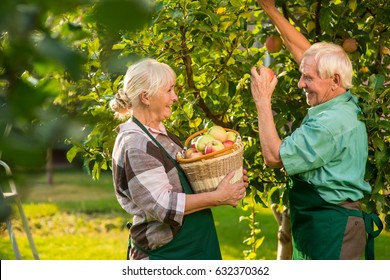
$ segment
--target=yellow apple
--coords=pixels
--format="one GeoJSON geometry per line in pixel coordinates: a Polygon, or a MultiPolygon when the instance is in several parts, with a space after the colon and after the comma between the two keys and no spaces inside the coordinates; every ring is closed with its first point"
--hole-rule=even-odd
{"type": "Polygon", "coordinates": [[[216,139],[222,142],[226,140],[227,135],[226,134],[226,130],[221,126],[215,125],[208,129],[207,134],[213,136],[215,140],[216,139]]]}
{"type": "Polygon", "coordinates": [[[226,134],[227,135],[226,140],[230,140],[234,142],[236,141],[237,135],[235,132],[231,131],[227,131],[226,134]]]}

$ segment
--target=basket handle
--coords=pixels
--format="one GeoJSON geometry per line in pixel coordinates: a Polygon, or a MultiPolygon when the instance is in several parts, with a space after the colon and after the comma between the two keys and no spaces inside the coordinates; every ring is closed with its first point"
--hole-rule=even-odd
{"type": "MultiPolygon", "coordinates": [[[[232,129],[225,128],[226,131],[230,131],[234,132],[237,136],[237,142],[233,145],[212,153],[197,157],[188,159],[183,157],[180,153],[177,155],[177,159],[179,163],[192,163],[192,162],[204,160],[231,153],[239,149],[243,144],[242,144],[240,134],[236,131],[232,129]]],[[[185,142],[184,149],[187,149],[190,141],[197,136],[207,131],[209,129],[204,129],[202,130],[197,132],[193,134],[189,137],[187,139],[185,142]]]]}
{"type": "Polygon", "coordinates": [[[189,143],[191,143],[189,142],[197,136],[207,131],[209,129],[204,129],[202,130],[197,132],[191,135],[186,139],[184,147],[186,147],[187,148],[189,143]]]}
{"type": "MultiPolygon", "coordinates": [[[[192,139],[193,139],[199,135],[204,133],[208,131],[208,128],[201,130],[191,135],[186,139],[184,147],[187,148],[188,148],[188,145],[192,139]]],[[[227,131],[231,131],[238,135],[239,137],[239,133],[236,131],[232,129],[226,128],[224,129],[227,131]]]]}

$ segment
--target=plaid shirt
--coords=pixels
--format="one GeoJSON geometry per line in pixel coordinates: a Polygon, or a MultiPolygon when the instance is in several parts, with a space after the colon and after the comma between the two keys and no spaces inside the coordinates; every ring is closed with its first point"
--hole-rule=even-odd
{"type": "MultiPolygon", "coordinates": [[[[131,229],[132,239],[141,247],[147,249],[155,249],[171,241],[180,228],[184,217],[185,197],[176,168],[169,158],[156,145],[132,120],[120,125],[113,151],[113,181],[117,200],[124,210],[133,216],[133,225],[131,229]]],[[[146,127],[172,157],[176,159],[176,154],[183,149],[178,138],[165,130],[162,124],[159,131],[146,127]]],[[[146,255],[133,247],[130,253],[132,259],[147,259],[146,255]]]]}

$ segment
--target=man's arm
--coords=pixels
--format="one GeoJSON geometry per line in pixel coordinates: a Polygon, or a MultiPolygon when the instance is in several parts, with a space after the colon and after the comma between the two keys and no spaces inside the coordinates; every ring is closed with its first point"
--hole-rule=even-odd
{"type": "Polygon", "coordinates": [[[280,168],[284,166],[280,155],[280,149],[282,142],[278,134],[274,121],[271,104],[271,98],[277,82],[275,75],[271,82],[269,82],[265,67],[260,67],[260,75],[254,66],[251,70],[251,91],[258,113],[258,117],[259,135],[262,153],[266,165],[272,168],[280,168]]]}
{"type": "Polygon", "coordinates": [[[264,11],[270,18],[278,30],[282,37],[287,48],[292,54],[296,62],[300,65],[304,52],[311,46],[310,42],[281,14],[275,6],[275,0],[257,0],[258,3],[264,11]]]}

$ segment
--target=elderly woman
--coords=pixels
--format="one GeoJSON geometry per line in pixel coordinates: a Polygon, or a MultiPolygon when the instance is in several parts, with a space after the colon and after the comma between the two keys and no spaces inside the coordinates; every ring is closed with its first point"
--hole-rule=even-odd
{"type": "Polygon", "coordinates": [[[220,249],[213,218],[210,208],[222,205],[236,206],[239,200],[244,198],[247,185],[247,175],[243,176],[243,182],[232,184],[228,182],[233,176],[234,172],[229,173],[220,183],[215,191],[206,193],[193,194],[185,176],[175,159],[177,153],[182,150],[182,145],[177,137],[164,128],[163,121],[171,117],[171,106],[178,98],[174,91],[176,76],[173,70],[167,65],[152,59],[144,59],[128,68],[123,84],[123,89],[117,93],[111,103],[111,108],[120,115],[131,115],[128,121],[120,125],[113,152],[113,177],[116,196],[123,209],[133,216],[133,224],[130,230],[132,247],[129,253],[129,259],[221,259],[220,249]]]}

